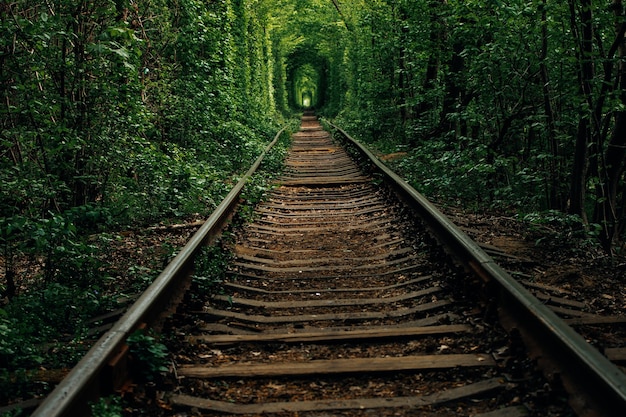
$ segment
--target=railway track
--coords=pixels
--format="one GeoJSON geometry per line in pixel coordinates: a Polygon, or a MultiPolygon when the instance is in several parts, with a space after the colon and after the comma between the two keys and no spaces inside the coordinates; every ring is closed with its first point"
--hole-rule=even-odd
{"type": "MultiPolygon", "coordinates": [[[[335,415],[506,416],[624,415],[624,375],[545,308],[542,302],[523,292],[495,263],[423,202],[417,209],[399,201],[423,198],[401,184],[380,186],[380,177],[365,173],[312,115],[304,115],[300,131],[294,135],[284,174],[266,200],[257,206],[252,221],[237,229],[225,245],[232,254],[221,294],[198,291],[194,284],[162,326],[170,336],[163,338],[173,356],[172,371],[148,393],[125,389],[131,415],[335,415]],[[540,337],[533,339],[540,356],[555,366],[560,377],[549,381],[537,372],[535,359],[530,358],[521,338],[532,333],[540,337]],[[506,333],[498,322],[498,310],[503,310],[513,330],[506,333]],[[588,394],[583,400],[572,401],[573,395],[588,394]],[[416,222],[416,212],[425,220],[416,222]]],[[[80,386],[80,369],[92,369],[84,362],[34,415],[75,415],[76,405],[58,405],[72,387],[80,386]]],[[[93,365],[93,379],[101,381],[103,368],[108,375],[123,372],[126,354],[122,341],[105,349],[106,365],[93,365]]],[[[111,330],[122,338],[158,313],[135,307],[125,317],[133,322],[111,330]]],[[[223,225],[231,210],[228,202],[212,225],[223,225]]],[[[161,284],[161,290],[145,299],[167,299],[165,293],[174,293],[161,284]]],[[[198,251],[195,246],[182,256],[192,259],[198,251]]],[[[195,239],[202,243],[208,238],[204,235],[195,239]]],[[[170,301],[161,301],[161,311],[170,301]]]]}
{"type": "MultiPolygon", "coordinates": [[[[182,322],[201,324],[196,331],[191,324],[182,341],[193,345],[194,354],[176,370],[182,381],[179,393],[170,397],[172,404],[221,413],[244,414],[323,412],[348,412],[352,416],[376,409],[376,415],[398,415],[416,407],[431,407],[454,401],[453,416],[461,406],[467,415],[490,408],[488,404],[508,387],[498,371],[498,363],[486,348],[487,324],[474,324],[476,314],[446,287],[452,274],[446,257],[433,248],[428,232],[415,226],[410,215],[389,202],[389,198],[330,137],[317,121],[305,117],[301,131],[295,135],[285,174],[266,202],[257,206],[258,219],[244,227],[233,245],[234,258],[225,287],[229,295],[219,296],[200,312],[191,312],[182,322]]],[[[508,350],[507,337],[501,333],[499,349],[508,350]]],[[[188,347],[177,345],[173,349],[188,351],[188,347]]]]}

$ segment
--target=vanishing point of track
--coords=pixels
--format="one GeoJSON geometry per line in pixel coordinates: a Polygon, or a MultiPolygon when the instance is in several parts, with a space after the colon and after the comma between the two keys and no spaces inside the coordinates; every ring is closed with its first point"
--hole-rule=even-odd
{"type": "MultiPolygon", "coordinates": [[[[536,372],[534,362],[529,358],[518,334],[538,333],[557,363],[562,360],[602,393],[590,397],[605,399],[610,411],[624,411],[624,375],[584,346],[585,342],[520,287],[508,281],[503,271],[423,201],[417,209],[399,201],[424,198],[404,186],[380,186],[381,176],[366,174],[312,115],[303,116],[300,132],[294,134],[284,173],[266,200],[256,207],[254,220],[235,231],[229,246],[233,253],[222,295],[200,300],[189,291],[164,326],[173,335],[167,343],[174,357],[172,375],[167,384],[146,401],[146,408],[158,406],[149,415],[272,415],[288,416],[371,415],[467,416],[570,415],[571,410],[547,384],[536,372]],[[497,305],[513,318],[513,333],[506,333],[497,322],[497,305]],[[455,263],[433,236],[455,257],[455,263]]],[[[208,238],[203,235],[166,275],[125,317],[132,323],[117,326],[109,338],[120,337],[155,316],[151,300],[160,300],[161,311],[169,304],[169,280],[177,267],[188,271],[180,276],[190,276],[190,267],[181,267],[198,253],[195,247],[208,238]]],[[[61,387],[58,399],[79,383],[81,371],[93,373],[89,380],[100,379],[101,365],[93,365],[87,358],[61,387]]],[[[104,341],[96,348],[106,352],[109,376],[123,369],[125,350],[104,341]]],[[[226,222],[232,207],[230,203],[218,209],[217,219],[201,233],[216,235],[208,230],[226,222]]],[[[64,412],[45,414],[55,408],[53,397],[37,415],[71,415],[64,412]]],[[[582,383],[569,373],[563,377],[577,386],[582,383]]]]}

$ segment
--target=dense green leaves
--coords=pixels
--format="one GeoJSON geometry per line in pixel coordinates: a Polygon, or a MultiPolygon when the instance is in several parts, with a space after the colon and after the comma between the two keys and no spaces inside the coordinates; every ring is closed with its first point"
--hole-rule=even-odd
{"type": "MultiPolygon", "coordinates": [[[[15,2],[3,6],[0,84],[4,106],[0,110],[2,148],[0,163],[3,256],[11,258],[22,250],[22,242],[35,241],[35,247],[53,257],[55,252],[72,252],[74,218],[67,215],[74,210],[108,213],[109,223],[150,222],[163,217],[211,210],[226,192],[226,178],[239,173],[257,154],[273,129],[272,66],[269,14],[265,2],[229,1],[206,2],[193,0],[172,3],[166,0],[93,2],[64,0],[59,2],[15,2]],[[67,233],[61,233],[61,225],[67,225],[67,233]]],[[[104,224],[103,218],[91,217],[91,229],[104,224]]]]}
{"type": "MultiPolygon", "coordinates": [[[[31,366],[67,367],[80,351],[84,321],[112,307],[106,293],[112,279],[106,257],[107,244],[97,234],[211,212],[276,131],[278,124],[274,101],[274,63],[283,57],[272,49],[281,42],[272,38],[274,24],[271,1],[129,0],[87,1],[83,0],[35,1],[18,0],[0,5],[0,256],[4,270],[0,279],[0,299],[4,300],[0,316],[0,386],[8,396],[28,375],[17,370],[31,366]],[[57,355],[45,354],[36,346],[53,337],[67,342],[57,355]]],[[[129,271],[125,279],[138,281],[137,291],[148,284],[156,271],[140,266],[129,271]]]]}
{"type": "Polygon", "coordinates": [[[626,28],[622,1],[593,2],[589,0],[550,2],[543,0],[488,1],[400,0],[344,3],[342,17],[349,22],[340,36],[341,60],[331,59],[331,51],[324,51],[332,72],[341,78],[329,80],[329,91],[339,82],[344,86],[338,121],[351,131],[388,152],[408,151],[408,157],[398,166],[426,193],[456,204],[529,212],[556,210],[581,216],[585,228],[593,229],[592,223],[601,224],[603,232],[599,236],[609,252],[622,242],[626,228],[624,169],[626,137],[623,51],[622,43],[626,28]]]}

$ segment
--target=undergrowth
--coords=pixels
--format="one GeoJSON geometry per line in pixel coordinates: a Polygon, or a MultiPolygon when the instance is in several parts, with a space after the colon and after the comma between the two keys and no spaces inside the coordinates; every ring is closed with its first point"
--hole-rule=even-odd
{"type": "MultiPolygon", "coordinates": [[[[151,258],[149,262],[133,265],[120,272],[113,251],[117,240],[125,238],[115,230],[137,219],[142,207],[145,215],[140,222],[157,219],[166,224],[176,217],[207,216],[231,189],[225,176],[198,175],[199,170],[183,164],[169,175],[175,182],[163,182],[163,192],[174,191],[167,203],[169,210],[161,210],[143,198],[134,200],[126,189],[126,206],[121,212],[98,205],[81,206],[59,214],[51,213],[39,220],[17,216],[0,218],[0,255],[5,261],[6,280],[0,282],[0,293],[5,299],[0,305],[0,404],[6,404],[17,399],[46,394],[53,386],[40,380],[39,368],[58,369],[71,368],[89,348],[94,339],[87,331],[98,323],[90,322],[92,318],[119,307],[118,300],[121,293],[135,293],[143,291],[176,253],[178,249],[165,240],[156,251],[146,250],[143,256],[151,258]],[[24,270],[25,264],[42,265],[24,270]]],[[[253,212],[252,207],[262,199],[281,167],[290,136],[288,131],[265,159],[258,174],[254,175],[245,189],[240,217],[245,218],[253,212]]],[[[213,259],[215,254],[209,248],[203,265],[199,265],[195,280],[199,286],[209,291],[222,280],[226,258],[213,259]]],[[[140,357],[153,356],[146,368],[150,371],[162,370],[164,353],[158,349],[159,344],[138,337],[134,342],[140,357]]],[[[238,156],[237,169],[249,163],[262,147],[252,143],[238,156]]],[[[206,172],[216,172],[199,162],[198,168],[206,172]]]]}
{"type": "MultiPolygon", "coordinates": [[[[242,192],[237,212],[230,228],[231,230],[244,223],[252,221],[255,215],[255,207],[266,198],[271,188],[276,186],[275,180],[284,168],[284,160],[290,141],[291,134],[296,128],[296,124],[292,123],[276,144],[265,157],[257,172],[253,174],[246,184],[242,192]]],[[[233,254],[227,248],[232,238],[230,230],[223,234],[222,240],[214,245],[203,247],[197,257],[192,281],[194,289],[191,293],[193,298],[208,297],[218,294],[223,295],[225,290],[220,284],[224,281],[228,265],[233,254]]]]}
{"type": "Polygon", "coordinates": [[[144,382],[154,381],[159,375],[168,371],[168,367],[169,353],[166,346],[158,341],[157,338],[142,331],[137,331],[128,337],[127,342],[134,366],[135,370],[135,375],[139,381],[144,382]]]}

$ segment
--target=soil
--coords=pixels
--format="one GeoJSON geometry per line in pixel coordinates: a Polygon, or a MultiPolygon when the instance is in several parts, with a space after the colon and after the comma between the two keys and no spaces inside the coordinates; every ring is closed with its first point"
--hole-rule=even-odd
{"type": "MultiPolygon", "coordinates": [[[[622,256],[610,256],[590,239],[571,236],[572,232],[569,228],[552,225],[537,226],[508,216],[491,213],[465,213],[457,208],[448,208],[443,210],[452,220],[477,242],[504,251],[510,258],[495,257],[498,263],[527,286],[534,284],[551,289],[552,293],[581,304],[582,312],[594,315],[623,318],[626,314],[626,259],[622,256]]],[[[575,326],[575,330],[600,351],[606,353],[607,349],[626,348],[626,327],[617,320],[615,324],[575,326]]],[[[622,358],[614,362],[626,373],[626,363],[622,358]]],[[[565,312],[556,313],[563,318],[573,318],[565,312]]]]}
{"type": "Polygon", "coordinates": [[[460,209],[448,208],[443,210],[453,221],[478,243],[493,246],[518,259],[512,258],[508,261],[499,258],[498,262],[517,277],[536,283],[559,288],[571,298],[586,303],[589,312],[602,315],[626,315],[626,258],[619,256],[609,256],[589,239],[571,237],[571,230],[554,226],[536,226],[505,215],[465,213],[460,209]]]}

